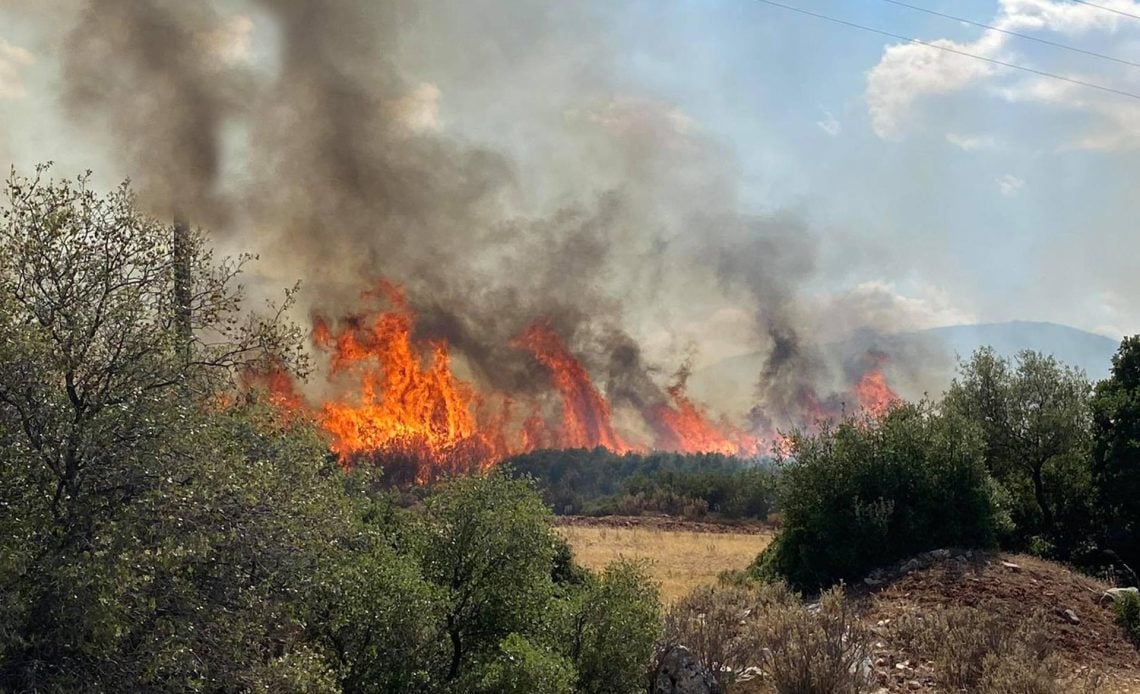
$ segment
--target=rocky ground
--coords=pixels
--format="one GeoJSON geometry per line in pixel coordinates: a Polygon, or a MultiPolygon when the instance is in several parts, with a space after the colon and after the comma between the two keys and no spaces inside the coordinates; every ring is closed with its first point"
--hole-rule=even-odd
{"type": "Polygon", "coordinates": [[[1063,676],[1072,692],[1140,692],[1140,653],[1123,635],[1104,592],[1111,587],[1057,564],[1021,555],[984,554],[943,550],[924,554],[889,570],[875,573],[856,591],[862,594],[865,618],[875,638],[873,656],[875,673],[886,692],[935,691],[931,662],[920,653],[909,653],[897,640],[897,630],[892,627],[908,615],[924,615],[946,606],[971,606],[996,611],[1014,622],[1035,617],[1043,620],[1045,637],[1062,664],[1063,676]]]}

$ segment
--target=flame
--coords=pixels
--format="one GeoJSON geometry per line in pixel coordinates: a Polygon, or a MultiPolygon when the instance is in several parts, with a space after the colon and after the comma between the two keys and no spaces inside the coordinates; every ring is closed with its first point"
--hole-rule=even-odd
{"type": "Polygon", "coordinates": [[[888,411],[900,398],[889,386],[882,369],[889,357],[884,353],[876,351],[869,351],[865,357],[870,363],[870,367],[862,375],[853,388],[853,392],[862,410],[875,417],[880,416],[888,411]]]}
{"type": "Polygon", "coordinates": [[[527,439],[553,439],[554,445],[545,447],[570,448],[587,448],[604,447],[616,452],[627,452],[633,450],[615,431],[612,424],[610,405],[594,387],[587,371],[569,351],[561,339],[544,321],[534,323],[515,341],[515,345],[528,349],[536,359],[551,372],[554,386],[561,398],[562,410],[561,424],[555,432],[544,431],[539,426],[539,421],[531,419],[527,439]]]}
{"type": "Polygon", "coordinates": [[[755,455],[760,453],[762,446],[759,438],[750,436],[743,431],[727,423],[713,424],[702,407],[689,398],[686,392],[686,370],[680,376],[677,382],[665,390],[673,403],[663,403],[650,408],[646,416],[656,433],[655,444],[656,449],[688,453],[713,452],[729,455],[755,455]]]}
{"type": "Polygon", "coordinates": [[[316,345],[330,354],[329,379],[335,381],[347,378],[357,391],[345,400],[327,400],[318,411],[317,421],[332,437],[331,449],[345,461],[357,454],[380,451],[421,460],[424,465],[441,460],[444,468],[468,468],[467,457],[480,454],[488,461],[504,454],[503,439],[493,428],[488,433],[479,429],[475,414],[481,400],[471,387],[454,376],[445,342],[414,343],[412,336],[415,320],[401,289],[392,283],[380,283],[375,291],[364,294],[367,299],[384,299],[391,307],[367,319],[355,315],[331,324],[322,317],[315,321],[313,338],[316,345]]]}
{"type": "MultiPolygon", "coordinates": [[[[400,285],[381,281],[362,296],[369,311],[336,319],[315,316],[312,336],[315,347],[327,355],[329,392],[336,394],[315,407],[307,403],[286,370],[275,365],[246,379],[246,386],[266,389],[270,402],[286,416],[309,415],[329,434],[330,448],[346,467],[370,461],[382,464],[386,476],[397,484],[427,481],[441,476],[482,471],[511,455],[543,448],[606,448],[619,453],[647,450],[623,437],[614,425],[611,405],[594,385],[587,371],[547,321],[532,323],[511,345],[528,351],[550,374],[550,384],[559,404],[557,417],[542,417],[542,398],[529,398],[517,403],[504,394],[479,390],[453,373],[447,342],[418,340],[415,336],[416,317],[400,285]],[[520,407],[525,416],[514,416],[520,407]]],[[[653,433],[653,449],[688,453],[710,452],[748,456],[762,454],[772,445],[786,444],[759,406],[753,409],[749,431],[715,419],[685,392],[688,367],[684,365],[661,401],[641,408],[640,415],[653,433]]],[[[898,398],[882,374],[887,354],[867,352],[868,365],[850,393],[863,409],[877,417],[898,398]]],[[[837,394],[822,398],[806,383],[800,390],[789,420],[815,423],[843,414],[843,399],[837,394]]]]}

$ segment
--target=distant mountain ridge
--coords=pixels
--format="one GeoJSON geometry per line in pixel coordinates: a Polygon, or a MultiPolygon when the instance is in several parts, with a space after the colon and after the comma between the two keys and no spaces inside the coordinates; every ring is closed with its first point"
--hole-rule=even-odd
{"type": "Polygon", "coordinates": [[[1090,378],[1098,380],[1108,377],[1111,366],[1111,360],[1119,345],[1118,341],[1103,335],[1056,323],[1024,321],[938,327],[916,332],[940,339],[952,352],[966,358],[979,347],[988,345],[1001,355],[1010,356],[1027,349],[1052,355],[1061,362],[1083,369],[1090,378]]]}
{"type": "MultiPolygon", "coordinates": [[[[990,346],[1000,355],[1012,357],[1019,351],[1030,350],[1052,355],[1061,362],[1084,370],[1090,379],[1099,380],[1107,377],[1119,342],[1111,338],[1069,326],[1049,322],[1010,321],[1004,322],[947,326],[907,332],[884,334],[871,331],[859,331],[842,341],[820,346],[823,352],[842,363],[852,363],[869,350],[880,350],[890,357],[886,367],[888,380],[903,397],[911,399],[927,394],[937,396],[948,386],[954,375],[958,358],[967,358],[980,347],[990,346]]],[[[753,404],[756,380],[762,369],[766,353],[756,352],[729,358],[694,371],[689,382],[690,391],[696,398],[726,412],[744,412],[753,404]]]]}

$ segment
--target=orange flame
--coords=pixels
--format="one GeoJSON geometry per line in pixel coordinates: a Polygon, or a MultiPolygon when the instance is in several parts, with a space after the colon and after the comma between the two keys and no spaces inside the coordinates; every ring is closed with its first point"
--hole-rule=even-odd
{"type": "Polygon", "coordinates": [[[432,342],[422,347],[413,343],[414,317],[399,286],[383,282],[366,297],[386,299],[391,308],[368,319],[349,317],[334,325],[319,317],[314,326],[314,343],[330,353],[330,380],[349,375],[358,391],[350,401],[325,401],[318,414],[318,423],[333,436],[331,447],[344,461],[356,453],[390,450],[446,461],[458,451],[480,450],[488,457],[507,452],[499,449],[501,437],[484,434],[476,423],[475,412],[481,401],[472,388],[452,375],[446,343],[432,342]]]}
{"type": "Polygon", "coordinates": [[[864,372],[853,388],[854,394],[861,408],[872,416],[877,417],[887,412],[893,404],[899,401],[899,397],[888,384],[882,368],[888,359],[886,354],[877,351],[867,352],[866,358],[871,362],[870,368],[864,372]]]}
{"type": "Polygon", "coordinates": [[[702,408],[688,397],[685,391],[685,383],[683,379],[666,389],[673,404],[663,403],[650,408],[647,416],[656,433],[656,449],[688,453],[713,452],[729,455],[754,455],[760,452],[761,446],[760,440],[726,423],[719,426],[712,422],[702,408]]]}
{"type": "MultiPolygon", "coordinates": [[[[319,316],[314,319],[313,343],[328,356],[328,380],[339,395],[310,410],[286,371],[277,367],[249,377],[246,383],[267,389],[271,403],[288,416],[309,412],[330,437],[330,447],[346,467],[370,459],[383,463],[386,476],[397,482],[422,482],[444,475],[485,470],[507,456],[541,448],[606,448],[619,453],[645,449],[627,441],[614,426],[611,405],[592,383],[588,372],[546,321],[533,322],[512,344],[528,351],[549,373],[561,407],[556,421],[546,421],[539,413],[538,401],[526,400],[519,404],[531,410],[531,415],[512,419],[514,404],[507,396],[493,392],[481,393],[453,373],[447,344],[442,341],[419,341],[414,338],[415,316],[400,286],[382,281],[363,298],[378,307],[366,314],[346,316],[332,321],[319,316]]],[[[653,433],[655,449],[686,453],[715,452],[731,455],[758,455],[782,441],[763,416],[754,418],[755,429],[747,432],[724,421],[716,421],[685,392],[687,369],[682,369],[676,382],[665,390],[668,400],[644,407],[640,414],[653,433]]],[[[870,366],[854,386],[852,394],[865,411],[878,416],[898,399],[881,370],[887,355],[869,351],[870,366]]],[[[794,417],[824,419],[842,413],[842,400],[836,395],[823,400],[806,384],[801,390],[794,417]]]]}
{"type": "MultiPolygon", "coordinates": [[[[612,424],[610,405],[594,387],[586,370],[570,352],[557,334],[544,322],[540,321],[533,324],[516,340],[516,344],[529,350],[540,363],[550,370],[554,386],[561,396],[562,406],[562,424],[554,434],[555,448],[587,448],[604,447],[619,453],[634,450],[615,431],[612,424]]],[[[531,420],[527,439],[550,439],[550,434],[539,429],[537,421],[531,420]]]]}

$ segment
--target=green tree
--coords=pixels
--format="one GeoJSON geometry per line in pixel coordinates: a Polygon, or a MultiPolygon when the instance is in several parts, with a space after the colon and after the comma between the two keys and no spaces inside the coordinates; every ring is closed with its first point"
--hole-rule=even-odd
{"type": "Polygon", "coordinates": [[[284,427],[253,404],[223,407],[217,397],[231,387],[235,373],[265,359],[296,366],[299,332],[275,315],[264,321],[244,312],[235,280],[243,261],[214,261],[197,233],[188,235],[186,256],[193,280],[177,306],[171,228],[141,214],[125,185],[106,196],[95,195],[84,177],[75,182],[44,181],[42,168],[34,178],[10,177],[0,215],[0,478],[0,558],[0,689],[48,691],[253,689],[271,677],[296,677],[304,670],[320,681],[329,674],[299,642],[307,587],[325,560],[322,550],[343,530],[337,483],[329,481],[327,456],[309,426],[284,427]],[[180,321],[188,308],[192,343],[188,350],[180,321]],[[274,660],[296,653],[278,669],[274,660]]]}
{"type": "Polygon", "coordinates": [[[550,514],[530,482],[510,479],[501,473],[483,477],[473,476],[454,479],[427,500],[423,541],[418,550],[425,577],[444,591],[444,656],[442,680],[449,682],[470,678],[473,664],[488,659],[510,633],[527,638],[543,628],[545,610],[553,594],[552,574],[555,542],[550,526],[550,514]]]}
{"type": "Polygon", "coordinates": [[[574,669],[565,659],[517,634],[511,634],[500,644],[500,654],[485,668],[478,685],[478,691],[488,694],[570,694],[573,690],[574,669]]]}
{"type": "Polygon", "coordinates": [[[582,694],[629,694],[643,690],[655,643],[662,630],[662,610],[657,587],[649,578],[642,564],[620,560],[610,565],[599,575],[590,577],[583,586],[573,591],[565,605],[561,628],[555,638],[577,670],[576,691],[582,694]]]}
{"type": "Polygon", "coordinates": [[[1081,370],[1061,365],[1055,358],[1025,350],[1011,360],[999,356],[990,348],[982,348],[960,367],[960,372],[945,396],[944,406],[975,423],[983,434],[987,467],[1013,500],[1012,515],[1016,529],[1015,546],[1067,558],[1083,550],[1091,531],[1093,496],[1091,469],[1091,385],[1081,370]]]}
{"type": "Polygon", "coordinates": [[[868,570],[923,551],[940,547],[982,547],[994,544],[1000,517],[993,499],[991,482],[983,464],[981,439],[971,423],[956,415],[939,413],[929,403],[901,405],[879,419],[849,418],[814,435],[799,433],[790,436],[791,458],[784,463],[781,505],[784,516],[781,532],[759,557],[753,571],[772,577],[782,577],[799,589],[812,591],[845,580],[859,580],[868,570]]]}
{"type": "Polygon", "coordinates": [[[1100,508],[1103,520],[1103,543],[1134,569],[1140,569],[1140,335],[1125,338],[1114,358],[1110,377],[1098,384],[1092,407],[1094,415],[1094,471],[1099,492],[1100,508]]]}

